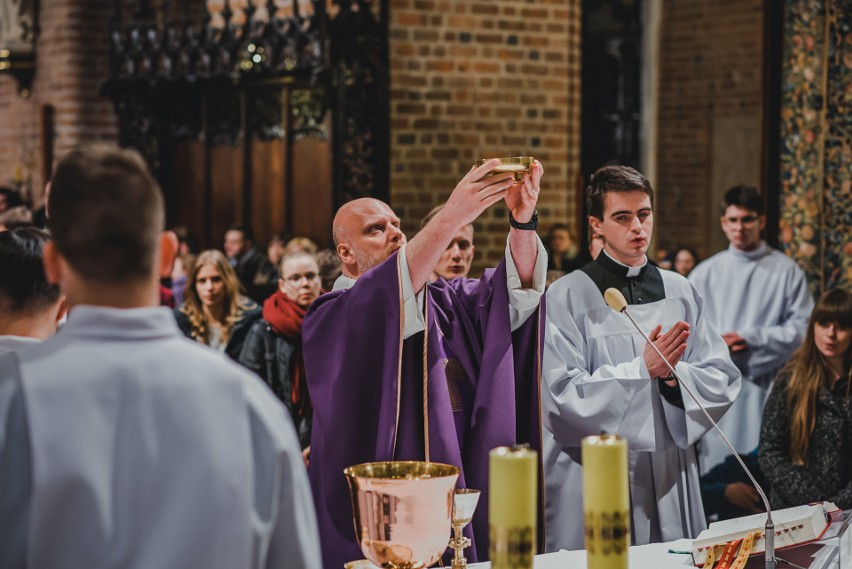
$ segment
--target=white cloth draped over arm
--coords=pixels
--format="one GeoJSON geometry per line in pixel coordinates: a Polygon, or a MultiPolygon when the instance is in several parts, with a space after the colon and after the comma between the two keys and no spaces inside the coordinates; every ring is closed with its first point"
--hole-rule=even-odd
{"type": "MultiPolygon", "coordinates": [[[[508,242],[505,253],[511,329],[514,331],[521,327],[536,310],[544,293],[547,268],[547,254],[541,240],[537,238],[538,250],[534,274],[533,289],[523,289],[514,263],[512,260],[508,242]]],[[[398,261],[401,275],[404,310],[404,327],[403,338],[406,339],[425,329],[424,310],[425,288],[415,294],[411,281],[406,258],[405,245],[399,250],[398,261]]]]}

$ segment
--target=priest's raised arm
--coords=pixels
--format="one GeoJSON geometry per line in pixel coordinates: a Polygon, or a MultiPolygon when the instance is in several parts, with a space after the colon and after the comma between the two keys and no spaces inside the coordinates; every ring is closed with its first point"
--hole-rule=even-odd
{"type": "MultiPolygon", "coordinates": [[[[304,322],[303,334],[309,393],[315,407],[309,473],[313,487],[325,563],[332,567],[362,557],[355,538],[348,490],[342,469],[357,463],[388,460],[429,460],[453,464],[461,469],[459,485],[487,490],[487,452],[491,447],[529,441],[540,425],[517,420],[517,394],[537,405],[537,369],[529,368],[516,378],[515,361],[536,361],[541,318],[530,318],[538,309],[546,272],[546,254],[534,231],[508,238],[506,259],[479,279],[457,279],[427,283],[431,270],[459,227],[470,222],[492,203],[526,189],[527,194],[517,202],[518,216],[534,209],[541,169],[537,164],[529,176],[534,189],[501,176],[484,177],[496,163],[469,171],[450,196],[448,203],[407,245],[397,217],[387,205],[374,199],[357,200],[343,206],[335,218],[335,237],[344,272],[332,292],[322,296],[312,306],[304,322]]],[[[487,506],[474,520],[469,537],[475,538],[474,555],[487,556],[487,506]]]]}

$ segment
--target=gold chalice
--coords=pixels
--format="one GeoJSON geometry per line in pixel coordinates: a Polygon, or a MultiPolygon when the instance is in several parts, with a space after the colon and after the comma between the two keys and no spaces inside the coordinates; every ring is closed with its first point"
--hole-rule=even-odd
{"type": "Polygon", "coordinates": [[[350,487],[356,536],[364,554],[372,563],[384,569],[419,569],[429,567],[441,558],[449,541],[453,504],[453,492],[459,473],[458,468],[447,464],[409,461],[392,461],[360,464],[346,468],[344,472],[350,487]]]}
{"type": "MultiPolygon", "coordinates": [[[[499,158],[500,162],[489,174],[494,175],[508,173],[514,174],[514,179],[519,182],[523,180],[524,175],[529,172],[536,159],[530,156],[521,156],[519,157],[511,157],[499,158]]],[[[478,167],[491,160],[490,158],[477,160],[474,166],[478,167]]]]}
{"type": "Polygon", "coordinates": [[[472,489],[457,489],[454,494],[454,503],[452,520],[452,524],[455,535],[450,541],[450,547],[454,549],[455,555],[451,565],[452,569],[463,569],[467,567],[467,563],[463,553],[465,548],[469,547],[471,543],[470,539],[463,536],[462,531],[471,521],[479,500],[480,494],[480,490],[472,489]]]}

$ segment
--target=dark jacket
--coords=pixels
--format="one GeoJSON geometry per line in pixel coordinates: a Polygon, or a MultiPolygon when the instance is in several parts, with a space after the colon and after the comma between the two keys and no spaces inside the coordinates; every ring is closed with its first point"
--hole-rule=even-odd
{"type": "Polygon", "coordinates": [[[790,423],[792,416],[788,413],[786,404],[789,376],[782,374],[775,381],[764,411],[759,450],[759,458],[761,469],[772,485],[770,499],[773,509],[791,507],[821,500],[833,501],[841,509],[852,509],[852,401],[846,397],[848,381],[844,379],[839,380],[831,391],[822,385],[818,394],[816,404],[816,421],[803,466],[794,465],[790,456],[790,423]]]}
{"type": "MultiPolygon", "coordinates": [[[[235,361],[238,361],[245,339],[253,323],[262,318],[262,312],[261,308],[252,302],[247,310],[245,310],[239,320],[234,324],[225,351],[228,356],[235,361]]],[[[175,318],[180,329],[186,337],[195,340],[192,331],[192,327],[188,316],[182,312],[179,307],[174,309],[175,318]]]]}
{"type": "MultiPolygon", "coordinates": [[[[706,517],[715,515],[721,520],[745,516],[752,513],[729,502],[725,496],[725,489],[730,484],[739,482],[754,487],[750,479],[734,456],[728,455],[725,460],[700,477],[700,489],[706,517]]],[[[758,450],[756,449],[747,454],[741,454],[740,457],[763,489],[769,495],[770,487],[758,464],[758,450]]],[[[762,501],[758,507],[763,508],[762,501]]]]}
{"type": "MultiPolygon", "coordinates": [[[[303,449],[310,445],[312,412],[309,405],[304,405],[305,409],[300,411],[291,398],[291,364],[296,351],[296,345],[284,337],[274,332],[268,322],[262,319],[253,323],[245,340],[238,362],[261,377],[269,386],[290,412],[303,449]]],[[[302,396],[307,397],[307,392],[302,396]]]]}

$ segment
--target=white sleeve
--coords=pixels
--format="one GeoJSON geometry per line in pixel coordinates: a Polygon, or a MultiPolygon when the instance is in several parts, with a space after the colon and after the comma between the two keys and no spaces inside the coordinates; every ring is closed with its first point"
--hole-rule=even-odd
{"type": "Polygon", "coordinates": [[[403,339],[406,339],[425,329],[424,308],[426,284],[416,295],[411,282],[406,256],[405,246],[399,249],[398,260],[400,271],[404,306],[403,310],[404,324],[403,339]]]}
{"type": "Polygon", "coordinates": [[[533,276],[533,287],[529,289],[523,289],[518,272],[513,260],[507,237],[507,244],[505,252],[507,283],[509,294],[509,305],[511,330],[514,331],[521,327],[532,314],[538,309],[545,288],[547,269],[547,252],[540,238],[536,235],[538,251],[533,276]]]}
{"type": "Polygon", "coordinates": [[[631,450],[644,451],[655,450],[655,432],[652,408],[653,384],[642,357],[635,357],[616,365],[601,365],[592,371],[587,356],[586,341],[565,302],[565,289],[552,286],[547,296],[545,340],[542,375],[542,422],[562,447],[579,447],[582,438],[603,432],[622,435],[628,440],[631,450]]]}

